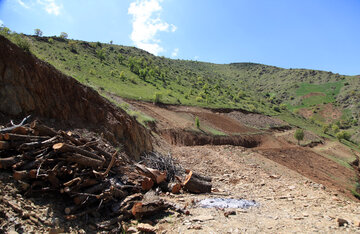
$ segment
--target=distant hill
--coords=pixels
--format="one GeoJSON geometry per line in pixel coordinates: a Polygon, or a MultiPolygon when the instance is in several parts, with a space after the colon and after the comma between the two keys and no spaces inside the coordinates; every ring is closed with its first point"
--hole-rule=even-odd
{"type": "Polygon", "coordinates": [[[289,116],[300,114],[317,126],[323,126],[325,132],[335,136],[338,130],[331,125],[336,125],[341,129],[348,131],[353,136],[353,141],[358,141],[358,119],[360,111],[359,76],[347,76],[324,71],[304,69],[285,69],[273,66],[251,63],[216,64],[203,62],[183,60],[177,60],[156,56],[137,48],[96,42],[89,42],[65,39],[58,37],[42,37],[12,34],[6,36],[16,43],[26,47],[39,58],[48,62],[64,73],[73,77],[82,83],[98,90],[102,95],[106,96],[110,93],[126,98],[150,101],[157,101],[174,104],[191,105],[216,108],[233,108],[270,115],[289,116]]]}

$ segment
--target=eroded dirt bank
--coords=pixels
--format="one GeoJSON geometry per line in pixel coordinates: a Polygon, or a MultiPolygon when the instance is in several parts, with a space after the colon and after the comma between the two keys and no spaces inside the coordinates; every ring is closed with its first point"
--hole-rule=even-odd
{"type": "Polygon", "coordinates": [[[31,114],[35,116],[54,119],[70,125],[73,127],[84,127],[92,129],[99,133],[103,133],[108,140],[115,144],[123,143],[128,153],[136,158],[144,151],[150,151],[152,148],[149,132],[132,117],[122,110],[118,108],[102,97],[94,90],[81,84],[74,79],[61,73],[52,66],[36,58],[32,55],[23,51],[4,37],[0,36],[0,101],[1,99],[0,112],[5,115],[24,117],[26,115],[31,114]]]}
{"type": "Polygon", "coordinates": [[[203,133],[188,130],[174,129],[165,129],[160,131],[161,136],[169,142],[174,145],[190,146],[201,145],[227,145],[242,146],[248,148],[252,148],[256,147],[260,145],[263,137],[260,135],[247,135],[239,136],[241,135],[225,136],[217,136],[207,135],[203,133]]]}

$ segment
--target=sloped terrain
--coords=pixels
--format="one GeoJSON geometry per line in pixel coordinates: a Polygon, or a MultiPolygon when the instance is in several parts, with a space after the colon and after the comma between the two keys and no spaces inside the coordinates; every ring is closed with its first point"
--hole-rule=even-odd
{"type": "MultiPolygon", "coordinates": [[[[28,114],[43,120],[56,129],[64,128],[82,136],[87,135],[90,141],[102,140],[114,151],[124,145],[127,153],[137,159],[142,152],[154,149],[170,155],[188,169],[213,177],[212,193],[200,195],[187,194],[176,195],[160,193],[161,198],[188,208],[186,215],[171,212],[130,223],[118,223],[123,228],[138,228],[146,222],[155,226],[157,232],[170,233],[197,233],[290,232],[352,232],[359,231],[358,216],[360,212],[356,198],[359,163],[350,165],[357,157],[355,152],[335,142],[306,134],[310,147],[299,146],[292,140],[293,133],[292,126],[274,117],[250,112],[254,108],[259,107],[259,112],[280,113],[273,108],[279,104],[270,93],[264,95],[264,99],[252,101],[248,92],[234,108],[213,109],[190,106],[171,105],[123,99],[104,90],[103,94],[110,97],[119,106],[127,105],[152,117],[146,128],[139,124],[136,120],[98,94],[95,90],[80,84],[69,76],[63,74],[50,65],[25,52],[4,38],[0,36],[0,81],[6,85],[0,86],[0,116],[2,124],[8,123],[11,118],[19,119],[28,114]],[[241,198],[254,201],[259,205],[250,209],[210,209],[197,207],[197,200],[210,197],[241,198]],[[335,218],[345,218],[349,223],[341,227],[335,218]],[[196,116],[199,120],[199,126],[195,122],[196,116]]],[[[41,231],[96,232],[96,226],[89,222],[87,214],[77,221],[65,221],[62,211],[66,204],[58,204],[59,199],[56,195],[50,198],[41,193],[39,197],[30,199],[21,193],[23,184],[9,179],[9,174],[4,172],[0,175],[1,199],[0,226],[5,231],[15,230],[21,232],[41,231]]],[[[171,86],[171,80],[179,67],[189,65],[195,74],[189,74],[188,84],[196,81],[198,86],[206,89],[204,80],[195,78],[198,70],[211,77],[236,75],[249,77],[252,82],[261,76],[268,83],[278,74],[285,82],[287,73],[294,74],[288,70],[254,64],[233,64],[226,66],[185,61],[178,62],[161,58],[152,58],[162,61],[162,68],[169,66],[174,69],[166,73],[167,77],[156,81],[141,81],[144,86],[171,86]],[[211,73],[216,66],[219,73],[211,73]],[[249,72],[257,72],[256,77],[249,72]]],[[[301,82],[308,82],[311,77],[317,77],[319,82],[342,82],[343,76],[321,72],[296,70],[295,74],[302,75],[301,82]]],[[[79,47],[92,49],[93,56],[98,56],[95,48],[99,45],[82,42],[67,52],[74,54],[82,53],[79,47]]],[[[238,89],[226,92],[223,86],[220,101],[215,106],[229,101],[238,89]]],[[[118,48],[121,54],[133,55],[134,51],[147,58],[152,56],[131,48],[118,48]]],[[[77,79],[85,83],[100,84],[102,79],[108,77],[97,74],[97,81],[86,81],[85,75],[77,79]]],[[[163,99],[172,103],[181,91],[181,87],[176,92],[163,99]]],[[[55,46],[71,47],[67,40],[59,40],[55,46]]],[[[58,65],[69,74],[74,71],[68,67],[77,64],[58,65]]],[[[34,38],[34,43],[51,43],[45,38],[34,38]]],[[[299,97],[311,98],[325,96],[302,93],[299,97]]],[[[272,91],[269,87],[258,85],[259,91],[272,91]]],[[[129,73],[129,77],[134,77],[135,84],[141,78],[129,73]]],[[[195,98],[201,96],[197,91],[189,96],[195,98]]],[[[332,93],[324,97],[335,98],[336,94],[332,93]]],[[[216,84],[209,79],[208,84],[214,85],[214,92],[216,84]]],[[[88,173],[97,174],[89,168],[88,173]]],[[[111,46],[106,44],[110,54],[111,46]]],[[[95,212],[95,218],[102,217],[95,212]]],[[[112,176],[120,176],[112,171],[112,176]]],[[[69,62],[67,56],[62,57],[69,62]]],[[[292,87],[296,90],[302,87],[292,87]]]]}
{"type": "Polygon", "coordinates": [[[100,134],[101,133],[115,145],[124,144],[125,148],[133,157],[138,158],[141,153],[152,149],[149,135],[146,129],[137,123],[135,119],[119,108],[117,108],[91,88],[82,85],[74,79],[63,74],[50,65],[25,52],[0,35],[0,82],[5,85],[0,85],[0,98],[1,102],[0,111],[4,115],[9,115],[15,117],[23,117],[27,114],[31,114],[38,117],[57,120],[73,127],[84,127],[92,129],[100,134]]]}

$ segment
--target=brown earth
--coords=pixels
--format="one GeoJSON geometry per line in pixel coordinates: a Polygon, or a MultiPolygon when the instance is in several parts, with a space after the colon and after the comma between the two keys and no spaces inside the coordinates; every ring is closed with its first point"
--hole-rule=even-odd
{"type": "MultiPolygon", "coordinates": [[[[328,103],[326,104],[319,104],[315,107],[318,109],[319,109],[318,114],[324,119],[326,123],[331,123],[335,120],[337,120],[341,118],[342,114],[342,112],[338,109],[334,107],[332,103],[328,103]]],[[[306,108],[302,108],[298,110],[299,114],[308,119],[312,117],[315,114],[313,110],[311,109],[306,108]]]]}
{"type": "MultiPolygon", "coordinates": [[[[169,143],[173,145],[184,146],[209,145],[227,145],[240,146],[253,149],[260,153],[264,157],[287,167],[316,182],[334,190],[338,190],[343,194],[354,200],[354,198],[349,189],[353,189],[357,175],[354,171],[326,157],[317,150],[307,147],[301,147],[297,146],[297,142],[294,138],[294,130],[278,131],[272,131],[269,129],[265,132],[258,129],[246,126],[242,121],[241,116],[246,116],[247,114],[235,111],[231,112],[233,116],[238,116],[230,121],[228,115],[197,107],[191,107],[168,105],[164,105],[158,106],[151,103],[132,101],[128,101],[132,106],[156,119],[156,131],[169,143]],[[193,123],[193,118],[188,119],[183,117],[188,115],[199,116],[200,122],[204,122],[210,127],[214,128],[232,135],[224,136],[214,136],[204,132],[194,130],[189,128],[193,123]]],[[[305,131],[305,137],[301,144],[310,146],[321,145],[325,142],[321,138],[310,132],[305,131]]],[[[253,125],[258,125],[263,124],[263,119],[259,118],[253,118],[253,125]]],[[[349,161],[355,159],[353,154],[349,151],[347,155],[349,161]]],[[[266,117],[274,123],[282,123],[274,118],[266,117]]],[[[333,148],[334,154],[335,155],[336,148],[333,148]]],[[[248,121],[248,116],[244,121],[248,121]]]]}
{"type": "Polygon", "coordinates": [[[81,84],[74,79],[61,73],[49,64],[38,59],[34,56],[25,52],[2,36],[0,36],[0,84],[0,101],[1,99],[0,112],[4,115],[9,115],[15,117],[23,117],[29,114],[37,117],[53,119],[77,128],[85,127],[104,134],[104,136],[114,144],[123,143],[128,153],[137,159],[143,151],[150,151],[152,147],[149,133],[144,127],[137,123],[135,119],[122,110],[118,108],[102,97],[94,90],[81,84]]]}
{"type": "Polygon", "coordinates": [[[310,93],[306,95],[302,96],[302,99],[304,99],[314,96],[327,96],[323,93],[319,92],[314,92],[310,93]]]}
{"type": "Polygon", "coordinates": [[[332,103],[329,103],[322,106],[322,110],[318,113],[325,119],[327,123],[330,123],[341,118],[342,114],[342,112],[338,109],[334,107],[332,103]]]}

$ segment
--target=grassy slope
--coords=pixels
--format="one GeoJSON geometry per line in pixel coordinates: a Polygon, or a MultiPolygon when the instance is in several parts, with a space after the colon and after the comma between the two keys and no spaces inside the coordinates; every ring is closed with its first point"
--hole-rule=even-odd
{"type": "MultiPolygon", "coordinates": [[[[342,116],[342,121],[352,125],[352,131],[356,136],[358,117],[360,110],[360,95],[355,91],[360,85],[358,78],[334,74],[330,72],[302,69],[284,69],[272,66],[250,63],[218,64],[181,60],[175,60],[154,56],[142,50],[132,47],[62,39],[54,37],[50,38],[43,37],[23,36],[23,39],[30,42],[31,52],[40,58],[50,63],[66,74],[72,76],[84,84],[94,87],[101,93],[110,92],[123,97],[142,100],[152,101],[156,93],[161,97],[160,101],[166,103],[203,106],[209,107],[238,108],[270,115],[278,115],[287,121],[296,123],[300,121],[293,115],[281,109],[287,108],[291,111],[295,111],[300,108],[321,109],[323,104],[332,103],[341,110],[345,107],[349,107],[342,116]],[[321,93],[321,95],[304,98],[304,96],[312,92],[321,93]]],[[[303,125],[310,125],[319,132],[323,119],[315,115],[313,120],[319,124],[308,123],[303,125]]],[[[12,35],[8,36],[15,40],[12,35]]]]}

